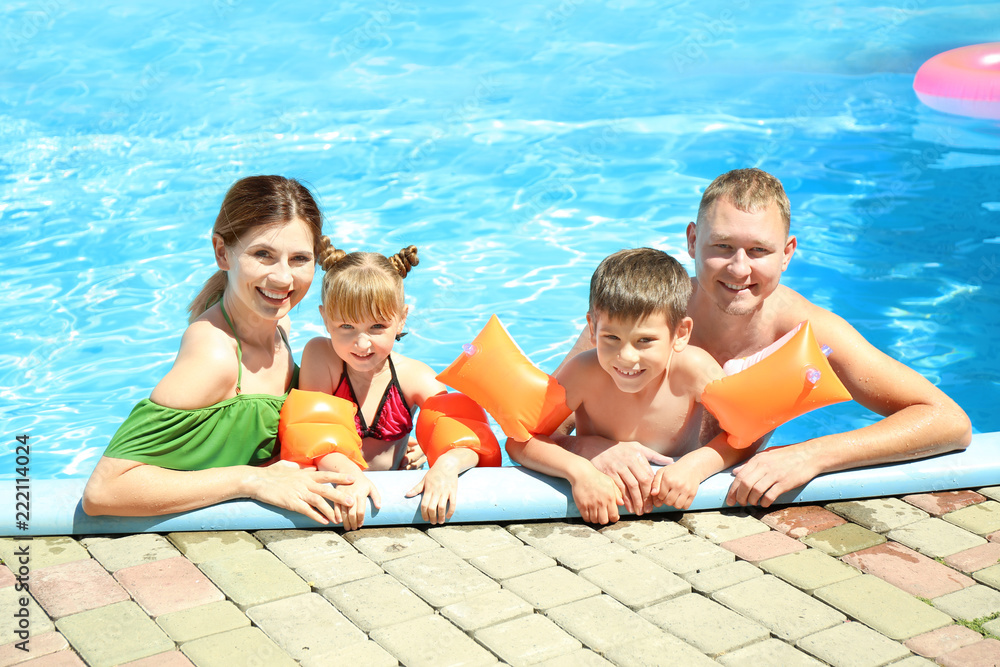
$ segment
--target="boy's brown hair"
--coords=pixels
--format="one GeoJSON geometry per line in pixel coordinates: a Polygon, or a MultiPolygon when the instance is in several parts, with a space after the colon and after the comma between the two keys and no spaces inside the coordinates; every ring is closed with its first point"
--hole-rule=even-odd
{"type": "Polygon", "coordinates": [[[700,225],[704,215],[716,200],[723,199],[741,211],[748,213],[758,213],[766,209],[773,203],[777,205],[786,229],[786,235],[790,230],[790,202],[780,181],[769,173],[757,168],[735,169],[719,176],[706,188],[700,203],[697,220],[700,225]]]}
{"type": "Polygon", "coordinates": [[[664,313],[672,330],[676,329],[686,314],[687,305],[692,289],[690,276],[677,260],[665,252],[650,248],[623,249],[605,258],[592,276],[590,291],[590,312],[592,317],[602,315],[616,320],[639,321],[655,313],[664,313]]]}

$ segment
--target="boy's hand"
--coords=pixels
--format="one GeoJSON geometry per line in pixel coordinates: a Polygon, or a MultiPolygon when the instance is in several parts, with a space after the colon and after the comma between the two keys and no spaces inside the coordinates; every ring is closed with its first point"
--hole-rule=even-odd
{"type": "Polygon", "coordinates": [[[673,459],[658,453],[638,442],[627,442],[613,443],[602,438],[584,436],[578,438],[574,451],[585,458],[590,459],[596,469],[608,475],[615,481],[623,496],[625,509],[641,516],[648,501],[651,485],[654,475],[650,464],[667,465],[672,463],[673,459]]]}
{"type": "Polygon", "coordinates": [[[618,506],[625,504],[622,494],[612,478],[590,466],[590,470],[577,480],[571,482],[574,500],[583,519],[591,523],[605,524],[619,521],[618,506]]]}
{"type": "Polygon", "coordinates": [[[666,505],[682,510],[689,508],[696,494],[701,481],[693,470],[679,462],[673,464],[660,469],[654,476],[650,492],[650,500],[653,506],[658,507],[666,505]]]}
{"type": "Polygon", "coordinates": [[[367,477],[361,474],[357,480],[351,484],[338,486],[338,489],[350,495],[354,501],[352,506],[341,506],[340,509],[343,516],[343,526],[345,530],[354,530],[363,526],[368,497],[372,497],[372,503],[375,510],[380,509],[380,495],[376,487],[367,477]]]}

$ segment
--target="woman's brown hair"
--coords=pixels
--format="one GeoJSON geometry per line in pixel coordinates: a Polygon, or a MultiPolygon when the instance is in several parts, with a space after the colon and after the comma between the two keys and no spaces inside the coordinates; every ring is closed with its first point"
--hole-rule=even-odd
{"type": "MultiPolygon", "coordinates": [[[[233,184],[227,192],[213,227],[213,235],[219,235],[227,247],[231,247],[248,232],[261,227],[285,224],[296,218],[303,220],[313,232],[314,252],[319,256],[320,240],[322,233],[322,218],[319,207],[309,190],[296,180],[274,175],[262,175],[244,178],[233,184]]],[[[189,322],[193,322],[222,297],[227,281],[226,271],[218,270],[208,280],[188,308],[189,322]]]]}

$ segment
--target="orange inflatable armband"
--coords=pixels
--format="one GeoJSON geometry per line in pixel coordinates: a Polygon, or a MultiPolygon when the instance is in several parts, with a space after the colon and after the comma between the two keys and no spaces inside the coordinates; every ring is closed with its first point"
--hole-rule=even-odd
{"type": "Polygon", "coordinates": [[[565,389],[553,378],[535,367],[516,345],[494,314],[471,344],[463,345],[463,352],[450,366],[437,376],[438,380],[467,395],[492,415],[507,436],[519,441],[526,441],[535,435],[552,433],[572,412],[566,405],[565,389]]]}
{"type": "Polygon", "coordinates": [[[315,460],[333,452],[342,453],[362,469],[368,468],[361,449],[361,439],[356,430],[355,421],[357,406],[351,401],[320,392],[292,389],[280,410],[278,433],[281,450],[281,459],[309,466],[315,465],[315,460]]]}
{"type": "Polygon", "coordinates": [[[722,429],[727,432],[729,445],[739,450],[748,447],[758,439],[778,426],[804,413],[835,403],[851,400],[851,396],[837,376],[817,342],[808,321],[805,321],[796,333],[769,354],[752,365],[730,376],[714,381],[707,386],[701,398],[703,404],[718,420],[722,429]]]}
{"type": "Polygon", "coordinates": [[[501,465],[501,454],[499,444],[488,423],[486,412],[470,398],[460,393],[442,393],[427,399],[420,410],[416,425],[416,438],[427,458],[430,466],[434,465],[439,456],[453,448],[469,448],[479,455],[478,467],[497,467],[501,465]]]}

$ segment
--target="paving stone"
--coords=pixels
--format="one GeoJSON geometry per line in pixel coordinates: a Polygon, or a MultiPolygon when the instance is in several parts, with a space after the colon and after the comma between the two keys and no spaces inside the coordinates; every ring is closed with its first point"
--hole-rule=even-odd
{"type": "Polygon", "coordinates": [[[813,593],[817,598],[892,639],[900,641],[951,624],[952,618],[894,586],[872,575],[862,575],[818,589],[813,593]]]}
{"type": "Polygon", "coordinates": [[[81,660],[77,654],[72,651],[60,651],[23,663],[19,663],[27,667],[86,667],[86,663],[81,660]]]}
{"type": "Polygon", "coordinates": [[[967,620],[973,620],[1000,612],[1000,592],[979,584],[933,599],[933,606],[956,619],[967,620]]]}
{"type": "Polygon", "coordinates": [[[466,665],[471,666],[496,664],[497,660],[493,655],[455,627],[439,616],[429,615],[409,621],[376,629],[371,632],[371,637],[403,664],[409,667],[439,667],[443,665],[466,665]]]}
{"type": "Polygon", "coordinates": [[[387,528],[366,528],[345,533],[344,538],[360,552],[381,566],[389,560],[411,555],[434,549],[440,549],[440,545],[420,530],[408,527],[391,527],[387,528]]]}
{"type": "Polygon", "coordinates": [[[813,655],[834,667],[880,667],[911,655],[910,651],[903,645],[890,639],[859,623],[844,623],[801,639],[795,643],[798,648],[813,655]]]}
{"type": "Polygon", "coordinates": [[[775,511],[761,517],[762,523],[780,532],[796,539],[846,523],[845,519],[819,506],[811,505],[807,506],[794,506],[775,511]]]}
{"type": "Polygon", "coordinates": [[[903,500],[927,512],[932,516],[938,517],[961,508],[986,501],[986,497],[972,490],[958,490],[919,494],[914,494],[903,496],[903,500]]]}
{"type": "Polygon", "coordinates": [[[681,667],[714,667],[717,663],[681,640],[667,634],[660,633],[631,643],[620,644],[610,649],[604,654],[607,659],[619,667],[654,667],[658,666],[681,667]]]}
{"type": "Polygon", "coordinates": [[[470,559],[469,563],[492,578],[500,581],[556,566],[556,561],[533,547],[525,545],[495,552],[470,559]]]}
{"type": "Polygon", "coordinates": [[[992,486],[978,489],[979,493],[989,498],[996,500],[1000,500],[1000,486],[992,486]]]}
{"type": "Polygon", "coordinates": [[[627,551],[627,555],[580,572],[580,576],[597,585],[605,592],[627,606],[635,610],[691,592],[691,585],[676,575],[646,558],[627,551]]]}
{"type": "Polygon", "coordinates": [[[989,541],[992,542],[1000,542],[1000,531],[996,531],[986,536],[989,541]]]}
{"type": "Polygon", "coordinates": [[[322,661],[335,658],[342,646],[365,641],[367,637],[326,599],[314,593],[279,600],[249,608],[246,614],[270,639],[295,660],[309,659],[322,661]]]}
{"type": "Polygon", "coordinates": [[[1000,502],[992,499],[984,502],[951,512],[941,517],[946,521],[972,533],[984,536],[1000,529],[1000,502]]]}
{"type": "Polygon", "coordinates": [[[974,573],[974,579],[995,589],[1000,589],[1000,565],[994,565],[987,568],[985,568],[974,573]]]}
{"type": "Polygon", "coordinates": [[[262,545],[255,538],[245,531],[204,531],[202,532],[177,532],[168,534],[167,538],[181,553],[194,563],[199,564],[203,562],[250,552],[262,549],[262,545]]]}
{"type": "Polygon", "coordinates": [[[719,546],[734,553],[738,558],[758,565],[761,561],[807,549],[806,545],[782,533],[770,530],[768,531],[724,542],[719,546]]]}
{"type": "Polygon", "coordinates": [[[30,539],[0,538],[0,558],[14,572],[18,571],[25,550],[27,549],[28,567],[32,573],[44,568],[78,560],[89,560],[90,556],[87,551],[71,537],[35,537],[30,539]]]}
{"type": "Polygon", "coordinates": [[[884,533],[928,518],[928,513],[896,498],[875,498],[870,499],[833,503],[826,505],[827,509],[855,523],[875,532],[884,533]]]}
{"type": "Polygon", "coordinates": [[[397,624],[433,613],[433,609],[411,591],[390,576],[384,574],[366,579],[351,582],[329,589],[320,590],[320,593],[329,600],[356,625],[364,632],[370,632],[376,628],[397,624]]]}
{"type": "Polygon", "coordinates": [[[968,587],[975,583],[972,579],[905,546],[895,542],[887,542],[880,545],[844,556],[842,560],[868,574],[876,576],[912,595],[930,599],[968,587]]]}
{"type": "Polygon", "coordinates": [[[345,583],[378,575],[383,573],[383,569],[348,545],[347,550],[320,553],[313,551],[310,560],[294,559],[297,564],[294,568],[295,572],[311,586],[316,589],[332,587],[345,583]]]}
{"type": "Polygon", "coordinates": [[[370,640],[359,643],[353,643],[340,649],[335,656],[325,656],[319,660],[308,658],[303,659],[299,662],[304,667],[398,667],[399,661],[375,642],[370,640]]]}
{"type": "Polygon", "coordinates": [[[720,547],[705,539],[689,535],[641,549],[638,553],[648,558],[654,562],[681,576],[689,573],[700,572],[725,565],[736,561],[733,553],[720,547]]]}
{"type": "Polygon", "coordinates": [[[157,654],[152,656],[123,664],[121,667],[194,667],[191,661],[179,651],[175,650],[157,654]]]}
{"type": "Polygon", "coordinates": [[[357,550],[340,535],[330,530],[318,531],[296,530],[268,530],[255,532],[254,537],[261,542],[284,563],[294,569],[316,560],[324,560],[338,555],[349,554],[357,554],[357,550]]]}
{"type": "Polygon", "coordinates": [[[502,659],[506,663],[514,666],[529,665],[582,649],[581,643],[549,619],[539,614],[532,614],[476,631],[474,638],[502,659]]]}
{"type": "Polygon", "coordinates": [[[162,615],[156,618],[156,622],[173,640],[179,644],[210,635],[250,626],[250,621],[242,611],[230,602],[225,600],[162,615]]]}
{"type": "Polygon", "coordinates": [[[63,634],[72,646],[91,667],[101,667],[115,665],[175,649],[174,644],[158,626],[134,602],[128,601],[108,605],[62,618],[56,621],[57,630],[63,634]]]}
{"type": "Polygon", "coordinates": [[[949,625],[930,632],[918,635],[903,642],[907,648],[917,654],[929,658],[935,658],[973,643],[981,641],[982,637],[978,632],[960,625],[949,625]]]}
{"type": "Polygon", "coordinates": [[[809,546],[816,548],[833,557],[839,557],[851,552],[872,547],[886,541],[885,537],[879,534],[852,523],[847,523],[825,530],[816,532],[802,538],[801,541],[809,546]]]}
{"type": "Polygon", "coordinates": [[[503,581],[503,587],[507,589],[541,611],[589,597],[598,595],[602,592],[598,587],[580,576],[560,567],[553,567],[503,581]]]}
{"type": "Polygon", "coordinates": [[[728,667],[760,667],[764,666],[785,667],[823,667],[822,663],[782,641],[775,639],[769,639],[721,656],[717,658],[718,662],[728,667]]]}
{"type": "Polygon", "coordinates": [[[521,546],[522,542],[512,535],[501,526],[484,524],[471,524],[467,525],[449,525],[430,528],[426,531],[427,535],[443,546],[462,558],[468,559],[505,549],[521,546]]]}
{"type": "Polygon", "coordinates": [[[771,575],[765,575],[712,593],[711,598],[747,618],[751,618],[760,623],[778,637],[791,642],[846,621],[844,615],[771,575]]]}
{"type": "Polygon", "coordinates": [[[51,618],[55,619],[113,603],[131,599],[128,594],[96,560],[89,558],[85,560],[75,560],[54,565],[32,572],[30,578],[30,592],[51,618]]]}
{"type": "Polygon", "coordinates": [[[937,658],[936,662],[943,667],[994,667],[1000,664],[1000,641],[993,639],[986,639],[941,656],[937,658]]]}
{"type": "Polygon", "coordinates": [[[624,643],[631,644],[645,637],[662,634],[654,625],[609,596],[601,595],[563,605],[549,610],[545,613],[551,620],[592,649],[600,653],[605,653],[614,646],[624,643]]]}
{"type": "Polygon", "coordinates": [[[759,565],[761,569],[810,594],[819,588],[860,575],[858,570],[816,549],[806,549],[806,550],[763,561],[759,565]]]}
{"type": "Polygon", "coordinates": [[[770,530],[764,523],[752,516],[748,515],[744,509],[730,509],[719,511],[707,511],[684,514],[679,523],[695,535],[709,540],[717,544],[759,533],[766,532],[770,530]]]}
{"type": "Polygon", "coordinates": [[[244,611],[249,607],[283,598],[310,592],[309,585],[269,551],[258,549],[201,563],[201,570],[236,604],[244,611]]]}
{"type": "Polygon", "coordinates": [[[154,561],[121,569],[115,573],[114,577],[146,612],[153,617],[225,599],[223,595],[195,565],[181,555],[173,558],[154,561]]]}
{"type": "Polygon", "coordinates": [[[745,618],[723,606],[698,594],[688,594],[641,610],[640,615],[671,634],[683,640],[713,658],[764,640],[770,637],[768,629],[750,619],[745,618]]]}
{"type": "Polygon", "coordinates": [[[995,638],[1000,638],[1000,619],[997,619],[983,623],[982,627],[984,631],[984,636],[995,638]]]}
{"type": "Polygon", "coordinates": [[[589,649],[580,649],[539,663],[535,663],[537,667],[611,667],[612,664],[589,649]]]}
{"type": "Polygon", "coordinates": [[[297,663],[283,651],[257,627],[246,627],[197,639],[181,645],[181,651],[199,667],[228,667],[234,665],[265,665],[269,667],[295,667],[297,663]]]}
{"type": "Polygon", "coordinates": [[[987,543],[984,538],[964,530],[939,518],[931,518],[891,531],[888,535],[889,539],[899,542],[931,558],[946,557],[958,552],[987,543]]]}
{"type": "Polygon", "coordinates": [[[632,553],[628,548],[616,543],[610,542],[573,553],[562,554],[556,559],[560,564],[570,570],[575,572],[601,564],[632,553]]]}
{"type": "Polygon", "coordinates": [[[54,628],[53,623],[34,599],[26,591],[18,591],[14,586],[0,589],[0,620],[0,645],[4,645],[24,638],[14,633],[25,630],[21,622],[23,610],[27,610],[26,629],[30,637],[38,636],[51,632],[54,628]]]}
{"type": "Polygon", "coordinates": [[[438,608],[464,600],[491,591],[499,590],[500,584],[487,577],[460,557],[446,549],[437,549],[385,562],[383,566],[386,571],[434,607],[438,608]]]}
{"type": "Polygon", "coordinates": [[[919,656],[912,656],[900,661],[893,663],[891,667],[938,667],[935,663],[919,656]]]}
{"type": "Polygon", "coordinates": [[[945,563],[951,567],[969,574],[993,565],[1000,563],[1000,544],[993,542],[988,543],[950,555],[944,559],[945,563]]]}
{"type": "Polygon", "coordinates": [[[759,567],[744,561],[737,561],[699,572],[692,572],[681,574],[681,578],[690,583],[693,589],[704,594],[708,594],[750,579],[764,575],[759,567]]]}
{"type": "Polygon", "coordinates": [[[182,554],[162,535],[145,533],[118,538],[87,538],[80,541],[89,552],[104,568],[113,573],[120,569],[164,559],[173,558],[182,554]]]}
{"type": "Polygon", "coordinates": [[[0,565],[0,588],[12,586],[16,583],[16,578],[15,576],[6,565],[0,565]]]}
{"type": "Polygon", "coordinates": [[[689,534],[688,530],[672,519],[667,519],[665,515],[658,515],[652,519],[626,519],[602,528],[599,532],[613,541],[633,551],[689,534]]]}
{"type": "Polygon", "coordinates": [[[522,599],[505,589],[501,589],[476,596],[454,604],[443,607],[440,611],[442,615],[465,632],[473,632],[485,627],[501,623],[526,615],[534,614],[534,608],[522,599]]]}
{"type": "Polygon", "coordinates": [[[557,560],[564,558],[572,558],[576,553],[611,543],[610,539],[589,526],[559,522],[545,522],[526,524],[512,524],[506,527],[510,533],[525,543],[536,548],[545,554],[557,560]]]}
{"type": "Polygon", "coordinates": [[[60,633],[50,631],[45,633],[30,636],[27,646],[29,650],[26,652],[18,648],[17,644],[24,641],[19,638],[13,642],[0,646],[0,664],[5,666],[23,663],[23,662],[68,649],[70,645],[60,633]]]}

